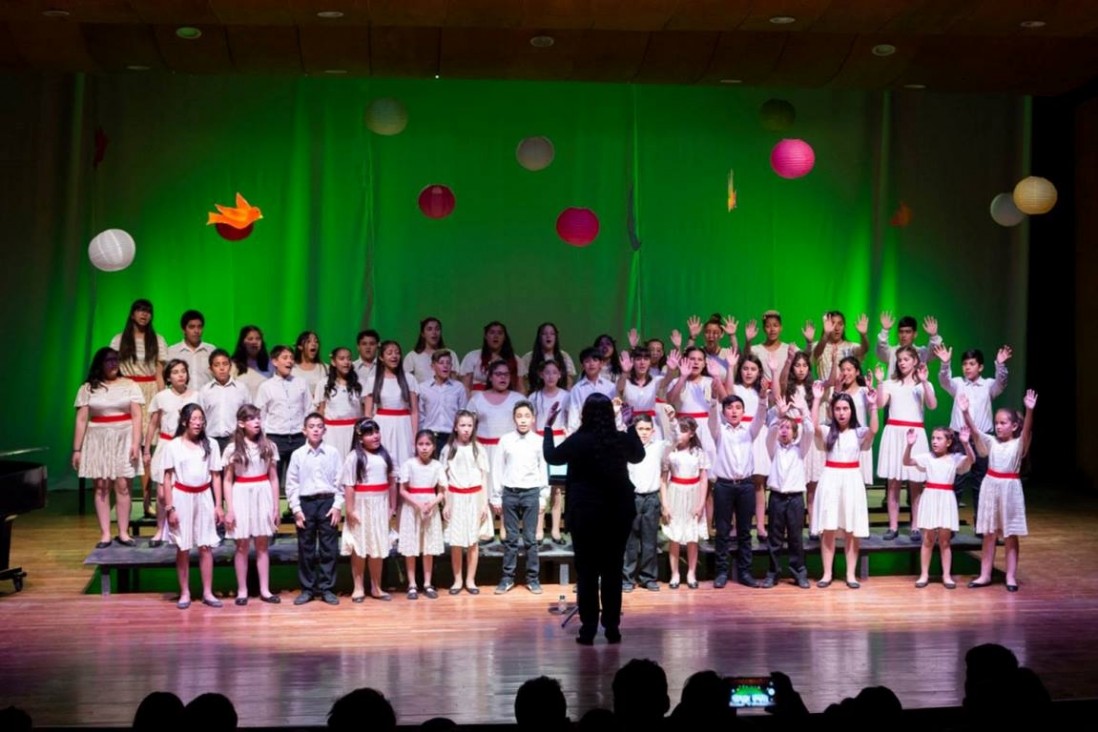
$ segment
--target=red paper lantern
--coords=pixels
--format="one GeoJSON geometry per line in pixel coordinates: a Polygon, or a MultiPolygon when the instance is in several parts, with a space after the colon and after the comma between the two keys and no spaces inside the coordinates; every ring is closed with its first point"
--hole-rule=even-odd
{"type": "Polygon", "coordinates": [[[559,237],[567,244],[578,247],[584,247],[592,243],[599,233],[599,222],[595,213],[588,208],[566,208],[557,219],[556,228],[559,237]]]}
{"type": "Polygon", "coordinates": [[[810,145],[801,139],[783,139],[774,146],[770,159],[773,170],[781,177],[790,179],[802,177],[807,174],[813,169],[815,161],[814,151],[810,145]]]}
{"type": "Polygon", "coordinates": [[[445,218],[453,212],[456,204],[456,199],[451,189],[444,185],[433,184],[424,188],[419,195],[418,202],[419,207],[423,214],[429,218],[436,219],[445,218]]]}
{"type": "Polygon", "coordinates": [[[228,241],[239,241],[245,239],[250,236],[254,228],[254,224],[249,224],[243,228],[237,228],[224,223],[216,223],[215,228],[218,234],[224,239],[228,241]]]}

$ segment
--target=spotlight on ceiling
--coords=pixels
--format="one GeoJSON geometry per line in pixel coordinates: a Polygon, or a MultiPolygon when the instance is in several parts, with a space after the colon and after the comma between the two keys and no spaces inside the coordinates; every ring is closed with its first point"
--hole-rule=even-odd
{"type": "Polygon", "coordinates": [[[877,56],[882,57],[892,56],[897,50],[895,46],[890,44],[877,44],[872,49],[872,53],[877,56]]]}
{"type": "Polygon", "coordinates": [[[796,22],[796,18],[791,16],[775,16],[769,18],[769,23],[776,25],[785,25],[792,24],[796,22]]]}
{"type": "Polygon", "coordinates": [[[553,46],[556,40],[552,36],[544,35],[535,35],[530,40],[530,44],[536,48],[549,48],[553,46]]]}
{"type": "Polygon", "coordinates": [[[199,28],[188,26],[177,27],[175,33],[180,39],[189,40],[196,40],[202,36],[202,32],[199,28]]]}

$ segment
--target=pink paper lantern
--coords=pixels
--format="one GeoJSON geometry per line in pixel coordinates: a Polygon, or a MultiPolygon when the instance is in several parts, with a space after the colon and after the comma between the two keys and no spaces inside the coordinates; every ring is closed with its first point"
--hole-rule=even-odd
{"type": "Polygon", "coordinates": [[[599,233],[599,221],[595,213],[589,209],[572,207],[564,210],[557,219],[556,228],[559,237],[567,244],[578,247],[584,247],[592,243],[599,233]]]}
{"type": "Polygon", "coordinates": [[[436,219],[445,218],[453,212],[456,204],[456,199],[451,189],[444,185],[435,184],[425,187],[418,196],[418,205],[423,214],[429,218],[436,219]]]}
{"type": "Polygon", "coordinates": [[[783,139],[774,146],[770,158],[771,165],[776,174],[784,178],[791,179],[802,177],[807,174],[814,168],[815,156],[812,146],[800,139],[783,139]]]}

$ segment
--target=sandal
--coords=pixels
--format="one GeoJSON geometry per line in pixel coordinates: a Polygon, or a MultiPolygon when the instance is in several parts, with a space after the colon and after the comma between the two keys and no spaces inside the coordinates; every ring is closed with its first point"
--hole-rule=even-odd
{"type": "Polygon", "coordinates": [[[432,586],[424,586],[424,593],[428,599],[438,599],[438,593],[436,589],[432,586]]]}
{"type": "Polygon", "coordinates": [[[407,592],[407,600],[418,600],[418,592],[416,587],[410,587],[407,592]]]}

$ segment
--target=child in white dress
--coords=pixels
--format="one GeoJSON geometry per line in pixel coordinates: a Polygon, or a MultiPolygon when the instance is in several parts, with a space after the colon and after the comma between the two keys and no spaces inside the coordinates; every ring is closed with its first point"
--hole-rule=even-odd
{"type": "Polygon", "coordinates": [[[957,474],[967,472],[971,467],[975,457],[970,442],[970,433],[966,426],[958,436],[949,427],[937,427],[932,433],[930,443],[931,451],[913,456],[911,451],[917,440],[916,429],[908,429],[904,461],[905,466],[914,467],[926,473],[925,490],[920,506],[918,527],[923,533],[920,574],[915,584],[915,588],[925,588],[929,581],[929,571],[936,535],[941,561],[943,587],[951,590],[957,588],[951,573],[951,537],[959,528],[958,508],[953,486],[957,474]]]}
{"type": "MultiPolygon", "coordinates": [[[[535,380],[540,387],[530,394],[529,401],[533,404],[536,418],[535,427],[538,435],[543,436],[547,417],[553,405],[558,403],[564,416],[562,423],[566,426],[569,422],[570,392],[559,386],[560,380],[565,377],[564,369],[556,360],[541,360],[535,380]]],[[[550,535],[553,542],[558,545],[567,544],[562,536],[562,509],[564,488],[567,472],[567,465],[549,465],[550,494],[547,506],[542,506],[537,529],[537,541],[542,541],[544,528],[544,514],[548,508],[551,515],[550,535]]],[[[554,442],[557,446],[566,438],[567,430],[563,428],[553,428],[554,442]]]]}
{"type": "Polygon", "coordinates": [[[456,416],[449,443],[443,451],[442,463],[447,485],[444,502],[443,517],[447,525],[446,535],[451,548],[451,563],[455,580],[449,591],[452,596],[458,594],[464,589],[475,596],[480,593],[475,580],[479,554],[480,526],[488,519],[489,509],[485,493],[490,468],[486,451],[476,442],[477,416],[474,412],[462,409],[456,416]],[[466,560],[463,586],[463,552],[466,560]]]}
{"type": "Polygon", "coordinates": [[[189,583],[190,551],[194,546],[199,548],[199,564],[203,593],[202,604],[217,608],[222,607],[222,602],[214,596],[212,589],[213,561],[212,548],[220,542],[215,525],[222,520],[221,457],[217,443],[205,435],[205,416],[198,404],[187,404],[181,412],[175,439],[170,442],[163,461],[164,483],[172,488],[165,492],[165,506],[172,542],[177,546],[176,565],[181,595],[176,606],[183,611],[191,606],[189,583]]]}
{"type": "Polygon", "coordinates": [[[269,589],[269,544],[279,525],[279,482],[277,465],[279,457],[276,447],[263,433],[260,410],[251,404],[239,408],[237,416],[237,429],[223,456],[225,501],[226,507],[226,537],[235,540],[234,564],[237,581],[236,606],[245,606],[248,601],[247,575],[250,545],[254,542],[260,598],[263,602],[278,604],[281,599],[269,589]]]}
{"type": "Polygon", "coordinates": [[[374,383],[370,387],[365,400],[365,415],[377,422],[381,432],[381,440],[397,467],[413,455],[413,436],[419,430],[418,397],[417,384],[409,379],[402,366],[402,352],[398,343],[390,340],[382,342],[380,349],[379,365],[375,373],[374,383]]]}
{"type": "Polygon", "coordinates": [[[674,449],[668,454],[663,467],[663,477],[661,485],[661,512],[664,524],[663,532],[669,541],[670,589],[678,589],[680,582],[679,566],[680,544],[687,547],[687,586],[691,589],[698,589],[696,574],[698,543],[708,536],[705,517],[705,508],[708,485],[707,473],[710,463],[698,437],[698,423],[693,417],[684,416],[672,422],[672,429],[676,432],[674,449]]]}
{"type": "MultiPolygon", "coordinates": [[[[500,438],[513,429],[513,411],[516,404],[525,400],[520,392],[511,390],[510,385],[516,381],[507,361],[498,360],[491,363],[488,370],[488,389],[473,392],[465,408],[476,414],[478,423],[476,440],[492,465],[500,438]]],[[[495,495],[497,491],[495,483],[499,476],[489,472],[485,486],[486,491],[477,497],[487,506],[489,495],[495,495]]],[[[488,513],[480,528],[480,538],[487,541],[494,537],[494,528],[491,513],[488,513]]],[[[505,540],[506,532],[501,521],[500,528],[500,540],[505,540]]]]}
{"type": "Polygon", "coordinates": [[[160,547],[167,532],[164,511],[163,456],[169,442],[173,439],[178,425],[180,412],[186,404],[200,402],[197,393],[189,387],[190,371],[187,362],[180,359],[172,359],[165,367],[164,379],[169,387],[155,394],[149,408],[149,427],[144,440],[143,461],[151,464],[152,479],[156,486],[157,506],[157,527],[154,535],[149,542],[149,547],[160,547]],[[150,454],[154,435],[158,436],[154,454],[150,454]]]}
{"type": "Polygon", "coordinates": [[[994,416],[994,438],[977,430],[969,410],[968,398],[961,393],[958,398],[966,423],[976,440],[976,453],[988,457],[988,471],[982,482],[975,531],[983,534],[980,576],[967,584],[971,589],[990,585],[996,547],[996,538],[1003,537],[1006,551],[1006,587],[1009,592],[1018,592],[1017,572],[1019,549],[1019,537],[1028,534],[1023,491],[1019,473],[1021,462],[1027,453],[1032,435],[1033,412],[1037,402],[1037,392],[1028,389],[1023,400],[1026,408],[1024,419],[1013,410],[999,409],[994,416]]]}
{"type": "Polygon", "coordinates": [[[910,539],[914,544],[922,541],[918,527],[918,509],[923,488],[922,475],[917,469],[903,465],[903,455],[906,448],[906,432],[909,427],[916,430],[916,452],[928,451],[924,422],[924,410],[936,408],[937,402],[933,386],[929,380],[926,363],[921,363],[913,346],[902,346],[897,351],[895,371],[887,381],[878,376],[881,383],[880,408],[889,407],[888,417],[879,446],[878,475],[887,480],[887,503],[889,528],[883,539],[894,540],[898,535],[899,500],[902,481],[908,481],[911,519],[910,539]]]}
{"type": "Polygon", "coordinates": [[[341,544],[341,554],[350,555],[353,583],[352,602],[359,603],[365,601],[364,576],[368,563],[371,583],[370,596],[380,601],[391,601],[391,595],[382,591],[380,584],[383,560],[390,554],[389,526],[391,518],[395,515],[397,495],[395,464],[383,444],[380,426],[374,419],[364,418],[355,425],[355,446],[344,461],[341,483],[344,487],[346,515],[341,544]]]}
{"type": "Polygon", "coordinates": [[[424,585],[424,592],[429,599],[437,599],[438,595],[432,581],[433,559],[444,552],[443,531],[439,506],[444,499],[446,480],[441,462],[433,458],[435,447],[434,434],[429,430],[420,430],[415,438],[416,456],[405,461],[400,467],[398,481],[402,504],[399,523],[398,551],[405,559],[408,582],[408,600],[418,600],[418,588],[416,578],[416,558],[422,556],[424,585]]]}
{"type": "Polygon", "coordinates": [[[316,385],[313,401],[324,418],[325,430],[323,439],[324,443],[334,446],[343,460],[353,447],[354,426],[364,415],[364,403],[363,387],[353,366],[350,349],[343,347],[332,350],[327,380],[316,385]]]}

